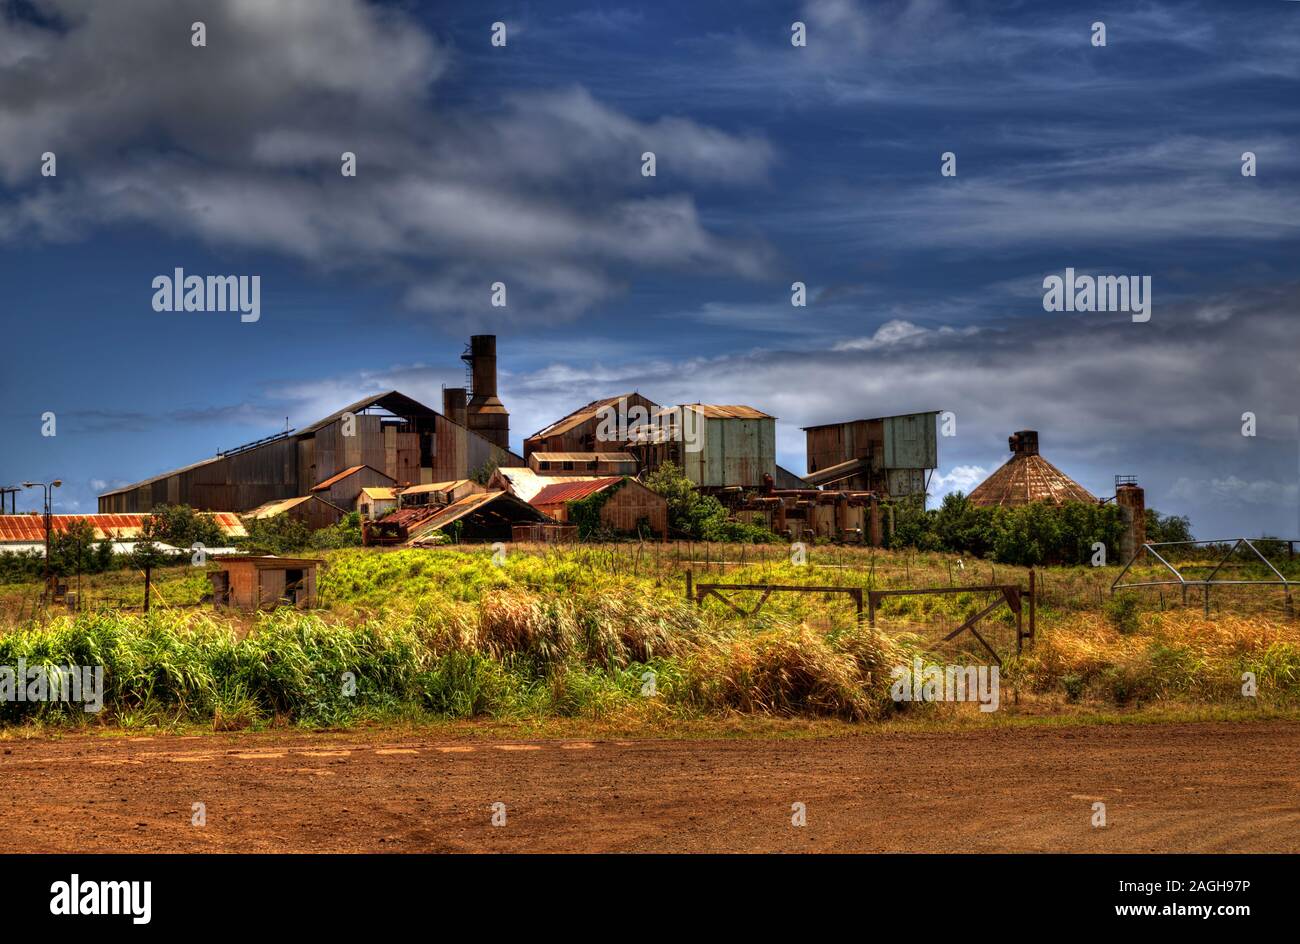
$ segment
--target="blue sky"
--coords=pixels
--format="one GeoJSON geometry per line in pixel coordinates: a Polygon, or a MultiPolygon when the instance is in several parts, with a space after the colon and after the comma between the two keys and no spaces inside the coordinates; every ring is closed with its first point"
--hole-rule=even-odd
{"type": "Polygon", "coordinates": [[[1005,460],[1008,433],[1039,428],[1044,455],[1102,496],[1116,474],[1137,474],[1153,507],[1190,516],[1199,537],[1299,533],[1295,320],[1300,314],[1300,2],[1054,4],[903,2],[572,4],[177,2],[10,2],[0,25],[0,345],[0,481],[62,477],[59,511],[94,510],[94,494],[329,413],[367,393],[395,387],[437,407],[440,385],[463,382],[459,353],[469,332],[498,333],[502,397],[512,414],[513,443],[591,398],[636,389],[660,402],[747,403],[777,415],[781,463],[804,471],[802,425],[930,408],[955,412],[958,435],[941,440],[937,491],[968,489],[1005,460]],[[1066,270],[1152,277],[1152,321],[1135,325],[1126,313],[1046,313],[1041,280],[1066,270]],[[189,274],[261,276],[261,320],[247,325],[230,313],[155,313],[151,280],[179,266],[189,274]],[[808,284],[809,307],[790,307],[792,281],[808,284]],[[491,282],[507,283],[508,308],[490,306],[491,282]],[[357,153],[357,177],[339,175],[340,152],[357,153]],[[940,176],[940,154],[957,154],[957,177],[940,176]],[[207,47],[190,44],[192,21],[206,22],[207,47]],[[807,25],[807,47],[790,45],[792,22],[807,25]],[[1241,176],[1244,151],[1257,154],[1258,176],[1241,176]],[[493,21],[506,23],[506,47],[490,45],[493,21]],[[45,151],[57,154],[57,177],[39,173],[45,151]],[[656,152],[657,176],[640,175],[645,150],[656,152]],[[57,414],[57,436],[41,436],[43,412],[57,414]],[[1258,436],[1240,435],[1245,411],[1256,414],[1258,436]],[[1106,24],[1106,47],[1091,44],[1095,21],[1106,24]]]}

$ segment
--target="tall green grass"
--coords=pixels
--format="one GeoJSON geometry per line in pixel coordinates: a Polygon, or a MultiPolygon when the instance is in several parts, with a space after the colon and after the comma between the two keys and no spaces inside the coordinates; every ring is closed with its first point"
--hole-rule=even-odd
{"type": "MultiPolygon", "coordinates": [[[[106,707],[97,717],[65,703],[0,702],[0,723],[155,725],[211,724],[219,730],[285,724],[330,727],[396,719],[583,717],[657,720],[743,713],[870,720],[888,717],[899,709],[889,698],[890,669],[920,655],[930,662],[984,660],[975,650],[936,649],[908,628],[935,619],[955,620],[983,602],[975,592],[942,597],[891,598],[881,614],[881,631],[858,625],[843,596],[774,594],[758,616],[741,617],[714,602],[700,608],[685,599],[679,575],[647,562],[599,567],[589,548],[511,554],[498,566],[488,550],[450,549],[384,552],[349,550],[329,554],[319,582],[322,610],[283,609],[235,620],[200,609],[158,607],[148,616],[105,609],[12,627],[0,637],[0,665],[103,665],[106,707]]],[[[1004,678],[1028,695],[1126,705],[1155,701],[1240,702],[1240,673],[1255,672],[1262,697],[1274,704],[1300,704],[1300,635],[1293,622],[1244,617],[1205,622],[1194,610],[1166,611],[1135,607],[1118,629],[1095,609],[1041,607],[1038,645],[1008,665],[1004,678]]],[[[747,561],[729,580],[897,587],[936,562],[860,556],[868,567],[813,571],[771,558],[747,561]]],[[[952,583],[1018,577],[1000,566],[997,575],[954,573],[952,583]]],[[[1064,569],[1048,577],[1049,586],[1094,578],[1064,569]]],[[[752,606],[758,594],[740,595],[741,604],[752,606]]]]}

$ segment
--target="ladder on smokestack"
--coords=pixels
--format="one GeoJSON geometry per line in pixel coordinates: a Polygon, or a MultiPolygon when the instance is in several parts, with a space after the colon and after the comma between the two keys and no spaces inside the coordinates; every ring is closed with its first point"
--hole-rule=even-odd
{"type": "Polygon", "coordinates": [[[473,396],[473,361],[472,346],[468,343],[464,349],[461,358],[465,366],[465,388],[467,392],[467,400],[473,396]]]}

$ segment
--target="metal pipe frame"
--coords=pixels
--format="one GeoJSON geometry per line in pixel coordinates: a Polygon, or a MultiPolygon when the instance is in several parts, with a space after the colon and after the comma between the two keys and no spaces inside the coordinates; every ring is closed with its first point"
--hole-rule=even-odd
{"type": "MultiPolygon", "coordinates": [[[[1259,550],[1250,540],[1243,537],[1229,540],[1203,540],[1164,542],[1147,542],[1136,552],[1112,583],[1110,590],[1112,596],[1116,590],[1163,586],[1181,586],[1185,604],[1188,587],[1199,587],[1203,589],[1205,613],[1209,616],[1209,591],[1211,586],[1253,586],[1260,587],[1281,586],[1284,590],[1288,614],[1292,606],[1291,587],[1300,586],[1300,581],[1288,580],[1259,550]],[[1202,579],[1187,579],[1182,572],[1157,551],[1156,547],[1216,545],[1230,544],[1230,548],[1214,566],[1209,575],[1202,579]],[[1230,559],[1244,544],[1275,576],[1277,580],[1247,580],[1215,579],[1230,559]],[[1173,574],[1176,579],[1170,580],[1120,583],[1143,553],[1149,553],[1173,574]]],[[[1295,542],[1287,539],[1275,539],[1291,546],[1295,542]]],[[[1210,566],[1206,564],[1193,567],[1210,566]]]]}

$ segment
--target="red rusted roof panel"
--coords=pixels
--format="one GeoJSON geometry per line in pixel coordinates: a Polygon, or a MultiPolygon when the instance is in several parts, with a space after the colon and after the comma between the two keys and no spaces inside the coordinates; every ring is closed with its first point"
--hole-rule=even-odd
{"type": "MultiPolygon", "coordinates": [[[[65,532],[73,521],[86,520],[94,530],[96,539],[107,537],[134,537],[141,527],[144,514],[102,514],[74,515],[51,515],[51,529],[53,533],[65,532]]],[[[0,515],[0,541],[11,542],[45,541],[44,516],[38,514],[0,515]]],[[[225,534],[242,536],[245,532],[238,516],[232,513],[212,513],[212,517],[225,534]]]]}
{"type": "Polygon", "coordinates": [[[569,501],[580,500],[622,481],[622,477],[616,476],[581,481],[558,483],[546,486],[530,499],[529,503],[535,506],[562,504],[569,501]]]}
{"type": "Polygon", "coordinates": [[[358,465],[344,470],[314,486],[311,491],[325,490],[345,478],[360,471],[366,465],[358,465]]]}

